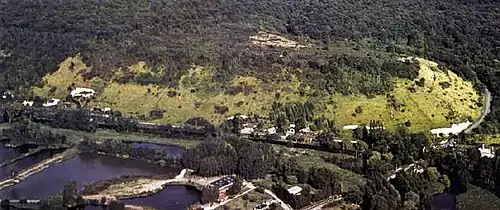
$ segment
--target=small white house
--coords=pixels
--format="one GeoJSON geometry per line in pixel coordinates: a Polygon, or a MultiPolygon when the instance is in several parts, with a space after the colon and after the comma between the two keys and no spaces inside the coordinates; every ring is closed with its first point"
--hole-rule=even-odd
{"type": "MultiPolygon", "coordinates": [[[[361,126],[358,125],[345,125],[347,126],[343,126],[343,130],[354,130],[358,128],[359,127],[361,126]]],[[[365,126],[366,129],[369,130],[371,129],[370,126],[365,126]]],[[[381,129],[386,129],[385,127],[381,127],[381,129]]]]}
{"type": "Polygon", "coordinates": [[[94,96],[95,92],[93,89],[85,88],[76,88],[69,94],[73,97],[77,97],[90,98],[94,96]]]}
{"type": "Polygon", "coordinates": [[[45,102],[42,106],[46,107],[50,107],[58,105],[61,100],[59,99],[55,99],[54,98],[50,99],[46,104],[45,102]]]}
{"type": "Polygon", "coordinates": [[[290,194],[295,195],[300,195],[300,193],[302,190],[303,189],[299,186],[294,186],[290,188],[289,187],[288,191],[290,194]]]}
{"type": "Polygon", "coordinates": [[[254,128],[250,127],[246,127],[240,130],[241,135],[242,134],[246,134],[249,135],[253,133],[254,132],[254,128]]]}
{"type": "Polygon", "coordinates": [[[23,105],[26,106],[33,106],[34,102],[32,101],[23,101],[23,105]]]}
{"type": "Polygon", "coordinates": [[[495,156],[493,152],[494,151],[493,147],[489,148],[490,149],[486,148],[485,149],[485,145],[483,143],[480,148],[477,149],[480,151],[481,155],[481,157],[485,157],[492,158],[495,156]]]}
{"type": "Polygon", "coordinates": [[[11,92],[7,91],[3,93],[2,96],[3,99],[12,98],[14,98],[14,96],[11,92]]]}
{"type": "Polygon", "coordinates": [[[270,135],[272,134],[275,134],[276,132],[276,128],[274,127],[270,128],[269,128],[264,131],[268,132],[266,133],[270,135]]]}
{"type": "Polygon", "coordinates": [[[301,133],[310,133],[311,131],[309,127],[305,127],[307,128],[304,128],[298,131],[301,133]]]}
{"type": "Polygon", "coordinates": [[[236,116],[231,116],[226,119],[227,120],[232,120],[236,117],[243,119],[247,119],[249,117],[245,115],[234,115],[236,116]]]}

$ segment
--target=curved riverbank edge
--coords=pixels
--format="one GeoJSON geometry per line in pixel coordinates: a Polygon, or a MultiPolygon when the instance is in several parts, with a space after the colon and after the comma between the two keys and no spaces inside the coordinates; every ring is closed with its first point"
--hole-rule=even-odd
{"type": "Polygon", "coordinates": [[[157,179],[140,177],[136,177],[135,181],[130,180],[110,185],[107,189],[95,193],[89,194],[84,194],[83,197],[90,198],[99,198],[103,197],[112,198],[118,200],[124,200],[141,198],[151,196],[158,193],[163,190],[169,186],[187,186],[197,190],[201,192],[203,186],[193,182],[185,181],[180,181],[173,179],[163,179],[165,180],[157,179]],[[118,185],[123,185],[119,187],[124,190],[127,188],[132,188],[138,191],[136,192],[124,192],[123,194],[119,194],[114,190],[109,193],[109,188],[120,186],[118,185]],[[144,183],[136,183],[142,181],[144,183]],[[116,193],[112,192],[115,191],[116,193]]]}
{"type": "Polygon", "coordinates": [[[84,186],[83,190],[80,192],[85,196],[96,196],[100,195],[103,197],[113,197],[120,200],[123,199],[130,199],[135,198],[146,197],[154,194],[164,189],[164,182],[171,179],[175,175],[158,175],[156,176],[124,176],[108,180],[100,180],[90,184],[84,186]],[[128,192],[125,190],[135,190],[139,192],[128,192]],[[123,191],[121,195],[119,191],[123,191]]]}
{"type": "Polygon", "coordinates": [[[119,200],[135,199],[138,198],[151,196],[163,190],[169,186],[184,186],[191,187],[201,192],[203,188],[212,182],[220,178],[221,177],[192,177],[184,178],[187,169],[183,169],[180,174],[174,177],[161,175],[159,176],[144,176],[122,177],[111,180],[102,180],[86,186],[83,188],[89,188],[93,185],[101,184],[104,182],[113,182],[97,188],[104,188],[93,191],[87,192],[83,189],[84,197],[92,197],[94,198],[107,197],[119,200]]]}
{"type": "Polygon", "coordinates": [[[0,189],[2,189],[16,184],[20,182],[30,176],[34,174],[42,171],[46,169],[55,164],[63,162],[72,158],[76,156],[79,153],[75,150],[72,149],[68,149],[64,151],[40,162],[28,168],[13,176],[0,180],[0,189]]]}
{"type": "Polygon", "coordinates": [[[125,160],[134,160],[156,165],[160,167],[179,168],[180,170],[181,166],[182,165],[178,164],[163,164],[158,162],[152,161],[146,159],[134,158],[127,155],[116,154],[101,152],[94,152],[80,151],[83,153],[88,153],[101,155],[105,156],[109,156],[119,158],[125,160]]]}

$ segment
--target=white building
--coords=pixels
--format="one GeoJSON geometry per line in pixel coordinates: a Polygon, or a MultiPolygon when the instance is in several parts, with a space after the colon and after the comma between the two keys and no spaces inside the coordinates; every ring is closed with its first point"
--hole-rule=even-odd
{"type": "Polygon", "coordinates": [[[26,106],[33,106],[34,102],[32,101],[23,101],[23,105],[26,106]]]}
{"type": "Polygon", "coordinates": [[[12,98],[13,100],[14,96],[11,92],[7,91],[3,93],[2,96],[3,99],[12,98]]]}
{"type": "Polygon", "coordinates": [[[290,188],[289,187],[288,191],[290,194],[295,195],[300,195],[300,193],[302,190],[303,189],[299,186],[294,186],[290,188]]]}
{"type": "Polygon", "coordinates": [[[43,107],[50,107],[58,105],[61,100],[59,99],[55,99],[53,98],[51,99],[46,103],[43,104],[43,107]]]}
{"type": "Polygon", "coordinates": [[[489,148],[490,149],[486,148],[485,149],[485,145],[483,143],[480,148],[477,149],[480,151],[481,155],[481,157],[485,157],[492,158],[495,156],[493,152],[494,151],[493,147],[489,148]]]}
{"type": "Polygon", "coordinates": [[[94,96],[95,92],[93,89],[85,88],[76,88],[69,94],[73,97],[77,97],[90,98],[94,96]]]}
{"type": "Polygon", "coordinates": [[[301,133],[310,133],[311,131],[309,127],[305,127],[307,128],[304,128],[298,131],[301,133]]]}
{"type": "Polygon", "coordinates": [[[234,115],[236,116],[231,116],[226,119],[227,120],[232,120],[236,117],[243,119],[247,119],[249,117],[245,115],[234,115]]]}
{"type": "MultiPolygon", "coordinates": [[[[345,125],[347,126],[343,126],[343,130],[354,130],[358,128],[359,127],[361,126],[358,125],[345,125]]],[[[370,126],[366,126],[365,125],[366,129],[370,130],[371,129],[370,126]]],[[[384,127],[382,127],[382,129],[387,129],[384,127]]]]}
{"type": "Polygon", "coordinates": [[[276,128],[274,127],[270,128],[269,128],[264,131],[268,132],[266,133],[270,135],[272,134],[275,134],[276,132],[276,128]]]}
{"type": "Polygon", "coordinates": [[[240,130],[240,134],[245,134],[249,135],[253,133],[254,132],[254,128],[250,127],[246,127],[240,130]]]}

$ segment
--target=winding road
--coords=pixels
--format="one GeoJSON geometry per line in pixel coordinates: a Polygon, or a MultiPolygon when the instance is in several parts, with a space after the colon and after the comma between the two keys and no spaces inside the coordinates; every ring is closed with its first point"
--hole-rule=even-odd
{"type": "Polygon", "coordinates": [[[491,93],[487,88],[485,88],[486,102],[483,112],[481,116],[477,121],[472,124],[466,129],[462,132],[466,133],[470,133],[473,129],[478,128],[480,124],[484,121],[485,117],[489,114],[491,105],[492,98],[491,93]]]}

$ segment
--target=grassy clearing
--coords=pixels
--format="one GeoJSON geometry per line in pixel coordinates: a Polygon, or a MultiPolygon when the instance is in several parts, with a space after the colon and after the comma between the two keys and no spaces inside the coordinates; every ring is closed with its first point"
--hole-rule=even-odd
{"type": "Polygon", "coordinates": [[[493,210],[500,209],[500,199],[490,192],[477,186],[469,185],[466,193],[462,194],[457,197],[458,201],[458,209],[471,210],[481,209],[482,210],[493,210]]]}
{"type": "Polygon", "coordinates": [[[423,86],[417,86],[415,81],[410,81],[406,79],[396,79],[394,82],[394,90],[388,94],[393,95],[396,103],[402,105],[398,109],[391,107],[387,96],[377,96],[371,99],[361,96],[348,96],[336,95],[332,96],[332,101],[336,103],[336,107],[329,106],[326,111],[336,116],[336,122],[344,125],[351,124],[367,123],[371,120],[381,120],[390,129],[409,120],[412,124],[409,130],[418,131],[423,131],[441,127],[448,127],[452,124],[462,122],[468,119],[477,119],[481,115],[482,109],[476,105],[479,101],[479,95],[473,88],[472,83],[464,80],[449,70],[440,70],[436,63],[422,59],[418,59],[414,62],[420,62],[420,67],[419,76],[417,80],[424,79],[423,86]],[[363,109],[363,113],[353,116],[354,111],[358,106],[363,109]],[[414,91],[409,91],[412,87],[414,91]]]}
{"type": "MultiPolygon", "coordinates": [[[[238,198],[233,200],[225,205],[226,206],[230,209],[239,210],[237,209],[243,210],[252,209],[257,205],[262,203],[267,200],[273,199],[272,197],[267,194],[263,193],[260,193],[255,190],[254,190],[250,192],[245,195],[248,195],[248,199],[244,200],[242,195],[238,198]]],[[[216,209],[217,210],[222,210],[225,208],[221,206],[216,209]]]]}
{"type": "Polygon", "coordinates": [[[474,137],[476,137],[476,142],[486,144],[484,145],[496,144],[500,144],[500,134],[478,134],[474,137]]]}
{"type": "Polygon", "coordinates": [[[86,139],[103,140],[113,139],[120,140],[125,140],[141,142],[169,145],[177,146],[182,147],[188,149],[193,148],[202,143],[202,140],[191,140],[168,138],[164,138],[152,135],[144,134],[132,134],[118,133],[112,130],[100,129],[93,133],[86,132],[82,131],[71,130],[67,129],[53,128],[47,126],[43,126],[42,129],[49,129],[53,132],[57,134],[61,134],[66,135],[69,141],[76,142],[86,139]]]}
{"type": "Polygon", "coordinates": [[[330,163],[324,161],[322,157],[316,153],[310,153],[308,152],[298,156],[297,161],[300,166],[307,168],[318,167],[322,167],[327,168],[336,173],[339,178],[339,181],[341,181],[343,188],[342,190],[345,192],[351,191],[356,188],[361,189],[365,184],[365,179],[361,175],[357,174],[345,169],[343,169],[334,164],[330,163]]]}
{"type": "MultiPolygon", "coordinates": [[[[96,98],[90,103],[91,106],[112,107],[121,111],[126,114],[147,116],[151,110],[157,109],[165,111],[164,118],[152,121],[157,122],[182,123],[189,118],[201,116],[215,123],[219,123],[227,117],[235,113],[267,115],[273,102],[277,101],[287,103],[311,101],[325,109],[315,112],[318,116],[323,115],[334,120],[340,126],[351,124],[369,123],[370,120],[381,120],[390,130],[399,124],[411,121],[410,131],[425,131],[432,128],[447,127],[454,123],[462,122],[468,119],[478,119],[482,110],[476,105],[480,98],[470,82],[465,81],[449,70],[439,69],[436,63],[422,59],[412,59],[413,63],[418,61],[421,67],[418,80],[424,80],[419,87],[418,82],[403,79],[394,79],[394,90],[389,93],[395,101],[391,103],[388,96],[377,96],[371,99],[365,96],[353,95],[346,96],[339,94],[321,97],[313,97],[311,87],[305,86],[305,96],[299,95],[299,88],[302,83],[296,76],[285,69],[278,71],[272,83],[264,82],[254,77],[236,77],[228,84],[222,84],[214,79],[212,70],[206,67],[194,66],[180,79],[178,88],[169,88],[152,85],[141,85],[133,83],[121,84],[107,81],[97,78],[87,81],[82,80],[81,73],[90,70],[77,56],[63,61],[58,71],[44,77],[45,86],[33,89],[35,94],[47,97],[65,98],[66,92],[66,87],[73,83],[80,87],[94,88],[97,92],[96,98]],[[221,114],[215,112],[215,106],[224,106],[228,108],[228,112],[221,114]],[[358,105],[362,109],[362,113],[354,113],[358,105]],[[234,90],[232,94],[221,92],[228,89],[234,90]],[[73,70],[69,68],[72,61],[74,65],[73,70]],[[56,91],[50,92],[52,87],[56,87],[56,91]],[[396,104],[400,107],[390,106],[396,104]]],[[[163,72],[152,72],[145,63],[140,62],[130,67],[117,69],[113,77],[117,78],[127,73],[138,74],[149,73],[162,76],[163,72]]]]}
{"type": "MultiPolygon", "coordinates": [[[[339,153],[331,154],[333,153],[312,150],[304,149],[293,149],[287,148],[283,146],[279,146],[275,148],[281,153],[294,158],[299,166],[307,169],[315,167],[323,167],[327,168],[336,173],[342,183],[343,189],[344,192],[350,191],[356,188],[361,189],[365,184],[365,179],[361,175],[357,174],[345,169],[343,169],[332,163],[325,162],[324,158],[334,155],[338,158],[349,158],[353,157],[348,155],[339,153]]],[[[263,179],[258,181],[263,184],[271,180],[263,179]]]]}

